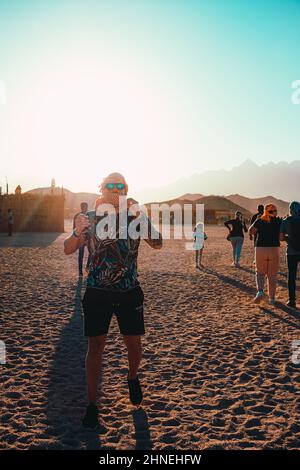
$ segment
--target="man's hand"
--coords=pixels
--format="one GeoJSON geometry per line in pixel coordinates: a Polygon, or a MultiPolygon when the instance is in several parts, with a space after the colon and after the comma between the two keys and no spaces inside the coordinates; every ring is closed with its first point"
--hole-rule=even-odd
{"type": "Polygon", "coordinates": [[[75,222],[75,232],[77,236],[77,237],[72,234],[67,238],[64,241],[64,251],[66,255],[72,254],[73,253],[81,246],[85,244],[86,240],[83,232],[90,227],[90,225],[88,217],[84,214],[80,214],[76,217],[75,222]]]}
{"type": "Polygon", "coordinates": [[[80,236],[84,230],[89,228],[90,226],[90,224],[88,216],[84,214],[80,214],[76,217],[75,222],[75,230],[77,235],[80,236]]]}
{"type": "Polygon", "coordinates": [[[139,204],[138,201],[137,201],[133,198],[129,197],[131,198],[127,198],[127,203],[128,209],[131,205],[135,204],[139,204]]]}
{"type": "Polygon", "coordinates": [[[281,232],[280,235],[280,241],[284,242],[288,242],[288,235],[285,233],[281,232]]]}
{"type": "Polygon", "coordinates": [[[127,198],[127,206],[129,213],[130,214],[134,215],[138,218],[140,216],[141,212],[140,210],[138,201],[132,198],[127,198]],[[130,210],[132,206],[135,206],[133,212],[130,210]]]}

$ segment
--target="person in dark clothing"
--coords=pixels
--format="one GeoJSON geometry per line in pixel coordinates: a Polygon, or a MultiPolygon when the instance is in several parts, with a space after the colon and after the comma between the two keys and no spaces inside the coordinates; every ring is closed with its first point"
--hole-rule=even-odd
{"type": "MultiPolygon", "coordinates": [[[[257,208],[257,213],[255,213],[252,217],[250,222],[250,226],[253,225],[256,220],[263,215],[264,211],[264,205],[260,204],[257,208]]],[[[254,244],[255,246],[256,237],[257,239],[257,234],[254,236],[253,237],[250,233],[249,236],[250,240],[254,240],[254,244]]]]}
{"type": "MultiPolygon", "coordinates": [[[[250,226],[252,226],[256,220],[262,216],[264,212],[264,205],[260,204],[257,207],[257,213],[255,213],[252,217],[250,222],[250,226]]],[[[257,235],[256,233],[254,236],[249,233],[249,238],[251,241],[254,240],[254,246],[255,246],[257,235]]],[[[253,264],[255,264],[255,260],[254,258],[253,264]]]]}
{"type": "MultiPolygon", "coordinates": [[[[257,208],[257,213],[254,214],[251,219],[250,224],[251,225],[255,222],[257,218],[259,218],[262,214],[263,216],[264,210],[264,205],[260,204],[259,204],[257,208]]],[[[251,235],[250,236],[251,238],[251,235]]]]}
{"type": "MultiPolygon", "coordinates": [[[[82,245],[78,250],[78,262],[79,276],[83,276],[83,262],[85,246],[87,245],[82,245]]],[[[81,207],[81,211],[76,214],[73,219],[73,230],[75,229],[76,225],[76,221],[77,217],[81,214],[87,214],[88,209],[88,205],[86,202],[82,202],[80,206],[81,207]]],[[[86,269],[87,269],[89,265],[90,257],[88,256],[86,267],[86,269]]]]}
{"type": "Polygon", "coordinates": [[[12,236],[12,232],[13,228],[14,220],[13,212],[11,208],[9,208],[8,211],[8,236],[12,236]]]}
{"type": "Polygon", "coordinates": [[[266,204],[263,215],[257,219],[249,228],[249,233],[253,236],[257,234],[255,245],[256,279],[257,293],[254,299],[255,304],[266,300],[267,295],[264,291],[265,279],[267,276],[268,282],[269,303],[275,306],[275,297],[277,280],[277,276],[279,268],[280,258],[280,230],[282,219],[277,216],[277,207],[273,204],[266,204]]]}
{"type": "Polygon", "coordinates": [[[298,263],[300,263],[300,202],[293,201],[290,205],[290,215],[283,219],[280,230],[280,241],[287,241],[287,249],[288,281],[289,300],[286,305],[292,308],[296,308],[296,282],[298,263]]]}
{"type": "Polygon", "coordinates": [[[228,239],[231,242],[233,251],[233,261],[232,266],[240,267],[240,260],[242,248],[244,241],[244,232],[247,232],[248,230],[242,215],[241,211],[236,211],[234,219],[231,219],[224,222],[224,225],[228,228],[229,232],[228,239]]]}

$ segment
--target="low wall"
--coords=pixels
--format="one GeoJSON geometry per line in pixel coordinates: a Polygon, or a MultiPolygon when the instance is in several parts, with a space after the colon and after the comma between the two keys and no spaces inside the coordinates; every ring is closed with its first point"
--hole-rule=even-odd
{"type": "Polygon", "coordinates": [[[7,232],[7,222],[8,210],[10,207],[13,211],[14,221],[13,231],[18,232],[64,232],[64,195],[37,195],[27,194],[13,195],[0,195],[0,209],[2,210],[2,214],[0,224],[0,232],[7,232]]]}

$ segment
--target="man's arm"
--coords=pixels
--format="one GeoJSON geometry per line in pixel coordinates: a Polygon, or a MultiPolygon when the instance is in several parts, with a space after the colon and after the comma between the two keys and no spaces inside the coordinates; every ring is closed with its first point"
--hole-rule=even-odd
{"type": "Polygon", "coordinates": [[[87,216],[83,214],[80,214],[77,218],[76,216],[75,228],[74,233],[73,233],[68,237],[64,240],[64,253],[67,255],[74,253],[77,249],[84,245],[86,240],[83,231],[90,226],[89,220],[87,216]]]}
{"type": "Polygon", "coordinates": [[[250,225],[248,231],[250,241],[251,240],[253,240],[253,236],[254,236],[256,235],[252,233],[251,234],[250,229],[252,226],[256,221],[258,217],[257,214],[254,214],[251,218],[250,225]]]}
{"type": "Polygon", "coordinates": [[[256,221],[249,227],[249,235],[251,236],[255,236],[257,233],[257,228],[255,227],[256,221]]]}
{"type": "Polygon", "coordinates": [[[284,219],[281,224],[280,231],[280,241],[284,241],[287,242],[288,240],[288,234],[285,221],[284,219]]]}
{"type": "Polygon", "coordinates": [[[232,220],[230,219],[231,220],[224,221],[224,224],[226,228],[230,231],[231,229],[230,225],[232,224],[232,220]]]}
{"type": "Polygon", "coordinates": [[[148,220],[148,234],[147,238],[144,239],[145,241],[151,248],[156,249],[161,249],[162,247],[162,236],[160,232],[156,230],[156,229],[149,219],[148,220]]]}
{"type": "Polygon", "coordinates": [[[72,234],[64,240],[64,253],[67,255],[74,253],[76,250],[85,244],[85,237],[82,235],[77,238],[77,237],[72,234]]]}
{"type": "Polygon", "coordinates": [[[159,231],[157,231],[146,214],[145,215],[141,209],[140,211],[139,207],[138,202],[133,199],[134,198],[129,198],[127,201],[129,212],[136,217],[141,217],[141,224],[147,224],[146,231],[147,232],[146,237],[142,237],[149,246],[155,249],[162,249],[162,236],[159,231]],[[133,213],[132,211],[133,208],[133,213]]]}

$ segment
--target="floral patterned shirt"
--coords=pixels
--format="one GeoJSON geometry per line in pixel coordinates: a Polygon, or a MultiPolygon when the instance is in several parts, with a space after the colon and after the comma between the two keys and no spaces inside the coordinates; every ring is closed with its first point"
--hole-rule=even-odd
{"type": "MultiPolygon", "coordinates": [[[[139,285],[137,266],[137,259],[141,236],[131,237],[132,233],[129,229],[131,223],[136,217],[125,213],[125,224],[122,225],[121,217],[117,215],[113,236],[99,237],[99,225],[105,226],[103,218],[108,216],[98,216],[94,210],[87,213],[90,221],[91,227],[85,236],[90,256],[89,272],[87,280],[87,287],[113,291],[126,291],[139,285]]],[[[150,246],[155,248],[161,246],[162,242],[161,234],[155,229],[148,218],[146,218],[146,237],[143,237],[150,246]]]]}

